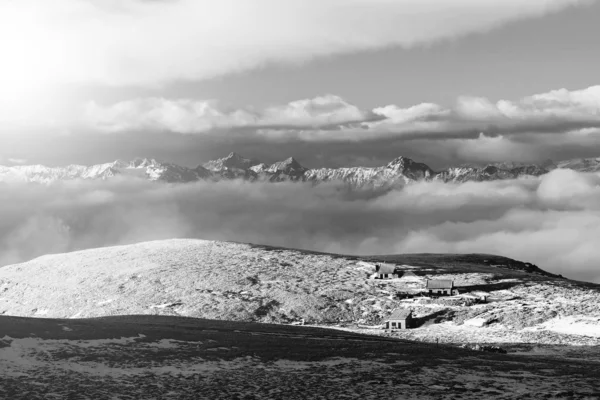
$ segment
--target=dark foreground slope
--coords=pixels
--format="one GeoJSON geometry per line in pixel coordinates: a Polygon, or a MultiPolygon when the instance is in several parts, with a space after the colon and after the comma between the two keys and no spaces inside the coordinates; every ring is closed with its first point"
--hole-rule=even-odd
{"type": "Polygon", "coordinates": [[[309,399],[378,398],[401,399],[509,399],[519,398],[542,399],[595,399],[600,397],[597,375],[600,365],[598,361],[571,360],[567,363],[558,359],[474,352],[457,348],[366,336],[344,332],[313,328],[162,316],[126,316],[91,319],[44,319],[0,316],[0,399],[11,399],[309,399]]]}

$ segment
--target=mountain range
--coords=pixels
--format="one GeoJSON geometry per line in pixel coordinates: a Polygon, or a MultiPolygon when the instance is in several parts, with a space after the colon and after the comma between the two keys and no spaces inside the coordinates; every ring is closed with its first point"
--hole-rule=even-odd
{"type": "Polygon", "coordinates": [[[214,181],[238,179],[250,181],[266,181],[271,182],[294,181],[318,183],[333,181],[343,182],[353,188],[371,187],[375,188],[390,187],[416,181],[427,180],[446,182],[488,181],[540,176],[556,168],[564,168],[582,172],[600,172],[600,158],[578,159],[557,162],[549,161],[538,164],[497,163],[484,166],[467,165],[435,171],[425,164],[417,162],[405,157],[399,157],[381,167],[353,167],[309,169],[303,166],[293,157],[269,165],[254,159],[247,159],[232,151],[227,157],[207,162],[194,168],[190,168],[146,158],[140,158],[127,162],[119,160],[113,162],[88,166],[80,165],[71,165],[64,167],[47,167],[42,165],[0,166],[0,182],[32,182],[45,184],[62,180],[85,179],[99,179],[104,180],[119,176],[129,176],[155,181],[174,183],[183,183],[203,180],[214,181]]]}

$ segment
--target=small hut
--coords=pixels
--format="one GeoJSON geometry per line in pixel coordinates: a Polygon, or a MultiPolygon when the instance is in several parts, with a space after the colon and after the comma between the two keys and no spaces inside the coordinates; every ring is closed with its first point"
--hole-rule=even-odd
{"type": "Polygon", "coordinates": [[[381,264],[377,264],[376,267],[375,276],[376,274],[375,279],[390,279],[395,277],[396,275],[395,266],[393,265],[381,264]]]}
{"type": "Polygon", "coordinates": [[[454,287],[452,280],[427,280],[426,287],[427,291],[431,294],[444,295],[452,295],[454,287]]]}
{"type": "Polygon", "coordinates": [[[408,309],[396,309],[388,319],[385,324],[385,329],[390,330],[396,330],[409,329],[412,325],[412,311],[408,309]]]}

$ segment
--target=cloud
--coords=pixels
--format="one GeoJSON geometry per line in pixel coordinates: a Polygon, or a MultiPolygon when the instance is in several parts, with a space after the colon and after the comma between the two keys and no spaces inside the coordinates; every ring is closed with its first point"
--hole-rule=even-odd
{"type": "Polygon", "coordinates": [[[86,124],[100,131],[117,132],[140,130],[168,131],[187,134],[194,133],[201,133],[217,129],[274,127],[278,128],[331,126],[363,121],[376,118],[371,112],[361,110],[357,107],[348,103],[338,96],[327,95],[314,98],[294,101],[284,105],[269,107],[259,111],[249,109],[233,109],[220,106],[217,101],[204,101],[188,99],[171,100],[162,98],[135,99],[121,102],[107,107],[103,107],[94,102],[87,104],[84,111],[84,119],[86,124]]]}
{"type": "Polygon", "coordinates": [[[527,97],[515,102],[503,100],[494,103],[484,98],[460,97],[452,108],[448,108],[432,103],[424,103],[405,108],[390,105],[373,109],[373,114],[381,118],[331,129],[313,129],[306,127],[295,129],[260,129],[257,133],[273,140],[288,140],[292,139],[309,142],[342,142],[349,141],[358,142],[390,138],[406,140],[426,139],[430,140],[475,139],[479,137],[516,137],[527,134],[548,135],[560,134],[570,138],[574,135],[587,136],[597,135],[600,130],[600,86],[594,86],[589,88],[575,91],[559,90],[527,97]]]}
{"type": "Polygon", "coordinates": [[[592,0],[507,0],[500,2],[496,0],[351,0],[252,0],[179,0],[175,1],[57,0],[21,0],[17,2],[3,2],[0,6],[0,44],[5,60],[0,67],[0,76],[25,74],[38,82],[71,82],[122,85],[155,85],[176,80],[198,80],[260,67],[272,63],[295,64],[326,56],[396,46],[410,47],[458,37],[469,33],[489,31],[512,21],[538,17],[572,6],[587,4],[592,0]]]}
{"type": "Polygon", "coordinates": [[[482,134],[486,136],[507,136],[528,133],[552,134],[573,132],[582,135],[594,135],[600,127],[600,86],[593,86],[585,89],[572,91],[561,89],[526,97],[516,101],[500,100],[494,103],[490,99],[475,97],[459,97],[453,107],[445,107],[432,103],[424,103],[404,108],[393,104],[368,110],[362,110],[338,96],[330,95],[295,101],[279,106],[273,106],[260,110],[250,108],[236,109],[220,106],[217,102],[186,99],[171,100],[159,98],[135,99],[104,107],[92,102],[85,107],[84,123],[100,131],[121,132],[136,130],[154,130],[188,134],[203,133],[218,129],[251,128],[259,135],[271,140],[330,141],[361,141],[385,138],[416,139],[431,139],[476,138],[482,134]]]}
{"type": "Polygon", "coordinates": [[[347,102],[339,96],[331,95],[326,95],[308,99],[300,100],[291,102],[283,106],[278,106],[267,108],[261,121],[258,125],[265,126],[291,126],[312,127],[342,125],[354,122],[360,122],[372,119],[379,119],[372,113],[358,108],[358,107],[347,102]]]}
{"type": "MultiPolygon", "coordinates": [[[[436,104],[425,103],[406,108],[390,105],[374,109],[374,113],[383,117],[380,121],[364,122],[359,128],[350,129],[341,132],[342,139],[354,135],[358,138],[370,138],[381,136],[432,138],[442,139],[475,137],[483,133],[487,135],[516,135],[526,133],[565,133],[584,130],[591,133],[600,128],[600,86],[594,86],[579,90],[570,91],[566,89],[555,90],[526,97],[516,101],[500,100],[494,103],[487,98],[462,96],[458,98],[454,106],[449,109],[436,104]]],[[[313,132],[307,139],[317,140],[324,136],[336,136],[323,132],[313,132]]]]}
{"type": "Polygon", "coordinates": [[[215,101],[198,101],[190,99],[171,100],[160,98],[147,98],[120,102],[108,107],[103,107],[93,102],[86,105],[84,115],[86,123],[99,130],[109,132],[117,132],[149,129],[159,131],[167,131],[183,133],[205,132],[213,129],[239,127],[255,124],[258,116],[244,110],[221,110],[215,101]]]}
{"type": "Polygon", "coordinates": [[[597,240],[600,234],[600,176],[557,170],[537,179],[456,184],[425,182],[409,185],[398,191],[349,193],[332,184],[316,186],[289,183],[273,184],[235,182],[199,183],[172,186],[137,180],[66,182],[48,186],[17,184],[5,184],[0,196],[0,265],[21,261],[46,253],[177,237],[192,237],[258,243],[352,254],[385,254],[405,252],[465,252],[494,253],[534,263],[545,269],[573,278],[600,282],[600,272],[597,267],[600,251],[597,240]]]}

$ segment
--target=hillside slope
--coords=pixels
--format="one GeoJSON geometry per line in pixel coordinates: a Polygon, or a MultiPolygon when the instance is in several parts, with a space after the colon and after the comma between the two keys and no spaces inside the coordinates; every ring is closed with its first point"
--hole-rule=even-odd
{"type": "Polygon", "coordinates": [[[399,332],[394,335],[415,339],[454,342],[466,341],[600,344],[600,292],[597,285],[580,283],[554,277],[529,264],[487,255],[425,255],[385,256],[380,259],[394,264],[399,272],[411,271],[415,276],[384,281],[367,279],[374,271],[369,261],[378,261],[377,257],[358,258],[243,244],[196,240],[167,240],[44,256],[25,263],[0,268],[0,314],[37,317],[77,318],[135,314],[155,314],[231,320],[286,323],[303,321],[317,325],[346,324],[353,329],[364,329],[382,335],[381,329],[374,329],[397,307],[412,309],[419,323],[419,328],[399,332]],[[481,304],[471,304],[464,300],[434,299],[428,297],[400,298],[399,293],[418,292],[428,278],[451,279],[467,291],[485,291],[491,301],[481,304]]]}
{"type": "Polygon", "coordinates": [[[505,399],[509,398],[550,399],[598,399],[597,372],[600,362],[592,360],[565,360],[548,357],[485,353],[456,348],[380,338],[315,328],[157,316],[134,316],[64,320],[0,316],[0,398],[13,400],[82,398],[82,394],[93,399],[288,399],[400,398],[405,399],[505,399]],[[390,397],[390,392],[402,395],[390,397]]]}

